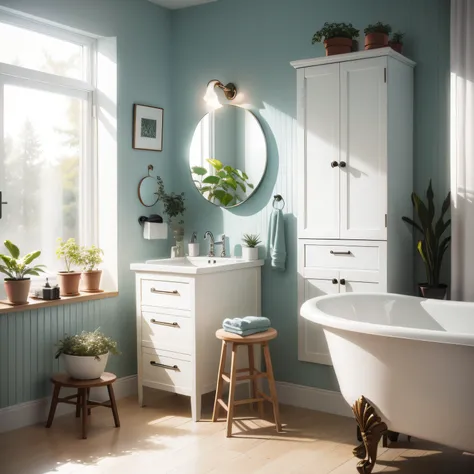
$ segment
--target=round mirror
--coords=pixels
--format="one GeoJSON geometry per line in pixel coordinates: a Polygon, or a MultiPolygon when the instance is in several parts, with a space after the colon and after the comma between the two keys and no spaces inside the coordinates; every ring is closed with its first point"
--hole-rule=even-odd
{"type": "Polygon", "coordinates": [[[247,110],[238,106],[226,105],[207,114],[199,123],[195,130],[190,150],[190,168],[194,184],[202,196],[211,203],[226,208],[238,206],[247,200],[255,191],[259,185],[264,175],[267,162],[267,149],[265,137],[260,124],[254,114],[247,110]]]}
{"type": "Polygon", "coordinates": [[[146,207],[150,207],[158,202],[157,191],[157,183],[156,178],[150,176],[146,176],[140,180],[138,187],[138,196],[141,203],[143,205],[146,207]]]}

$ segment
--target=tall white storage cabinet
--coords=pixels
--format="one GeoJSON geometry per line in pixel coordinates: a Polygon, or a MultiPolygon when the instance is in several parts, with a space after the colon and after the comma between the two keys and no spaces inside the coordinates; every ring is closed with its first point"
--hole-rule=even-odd
{"type": "MultiPolygon", "coordinates": [[[[413,189],[413,76],[415,63],[389,48],[291,62],[297,70],[298,162],[297,176],[298,200],[298,311],[303,302],[312,297],[343,292],[392,292],[410,294],[413,290],[413,244],[410,229],[400,220],[403,215],[412,215],[410,196],[413,189]]],[[[299,360],[331,365],[328,349],[322,329],[299,316],[299,360]]]]}

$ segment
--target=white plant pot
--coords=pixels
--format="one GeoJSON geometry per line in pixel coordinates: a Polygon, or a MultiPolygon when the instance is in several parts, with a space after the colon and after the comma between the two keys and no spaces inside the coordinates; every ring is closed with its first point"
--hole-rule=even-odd
{"type": "Polygon", "coordinates": [[[243,246],[242,249],[242,257],[244,260],[251,261],[258,260],[258,247],[252,248],[247,247],[243,246]]]}
{"type": "Polygon", "coordinates": [[[106,353],[95,358],[94,356],[77,356],[62,354],[62,357],[64,361],[66,372],[73,378],[83,380],[88,380],[100,378],[104,372],[108,359],[109,353],[106,353]]]}

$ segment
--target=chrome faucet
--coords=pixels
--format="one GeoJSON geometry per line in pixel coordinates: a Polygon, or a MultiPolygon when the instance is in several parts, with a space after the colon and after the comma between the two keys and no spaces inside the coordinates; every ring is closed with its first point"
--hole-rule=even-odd
{"type": "Polygon", "coordinates": [[[203,238],[207,240],[208,236],[210,240],[209,246],[209,250],[208,257],[213,258],[211,257],[215,257],[215,253],[214,246],[217,245],[222,245],[222,249],[221,256],[222,258],[226,257],[225,242],[225,234],[222,234],[222,238],[220,242],[215,242],[212,232],[208,231],[206,231],[203,238]]]}

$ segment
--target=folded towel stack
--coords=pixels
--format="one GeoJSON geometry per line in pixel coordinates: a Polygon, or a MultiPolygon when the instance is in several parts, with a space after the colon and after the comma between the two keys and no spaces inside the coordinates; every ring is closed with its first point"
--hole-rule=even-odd
{"type": "Polygon", "coordinates": [[[265,317],[247,316],[243,318],[232,318],[234,319],[226,318],[223,322],[223,329],[229,332],[243,336],[247,336],[258,333],[267,331],[271,327],[271,323],[269,319],[265,317]]]}

